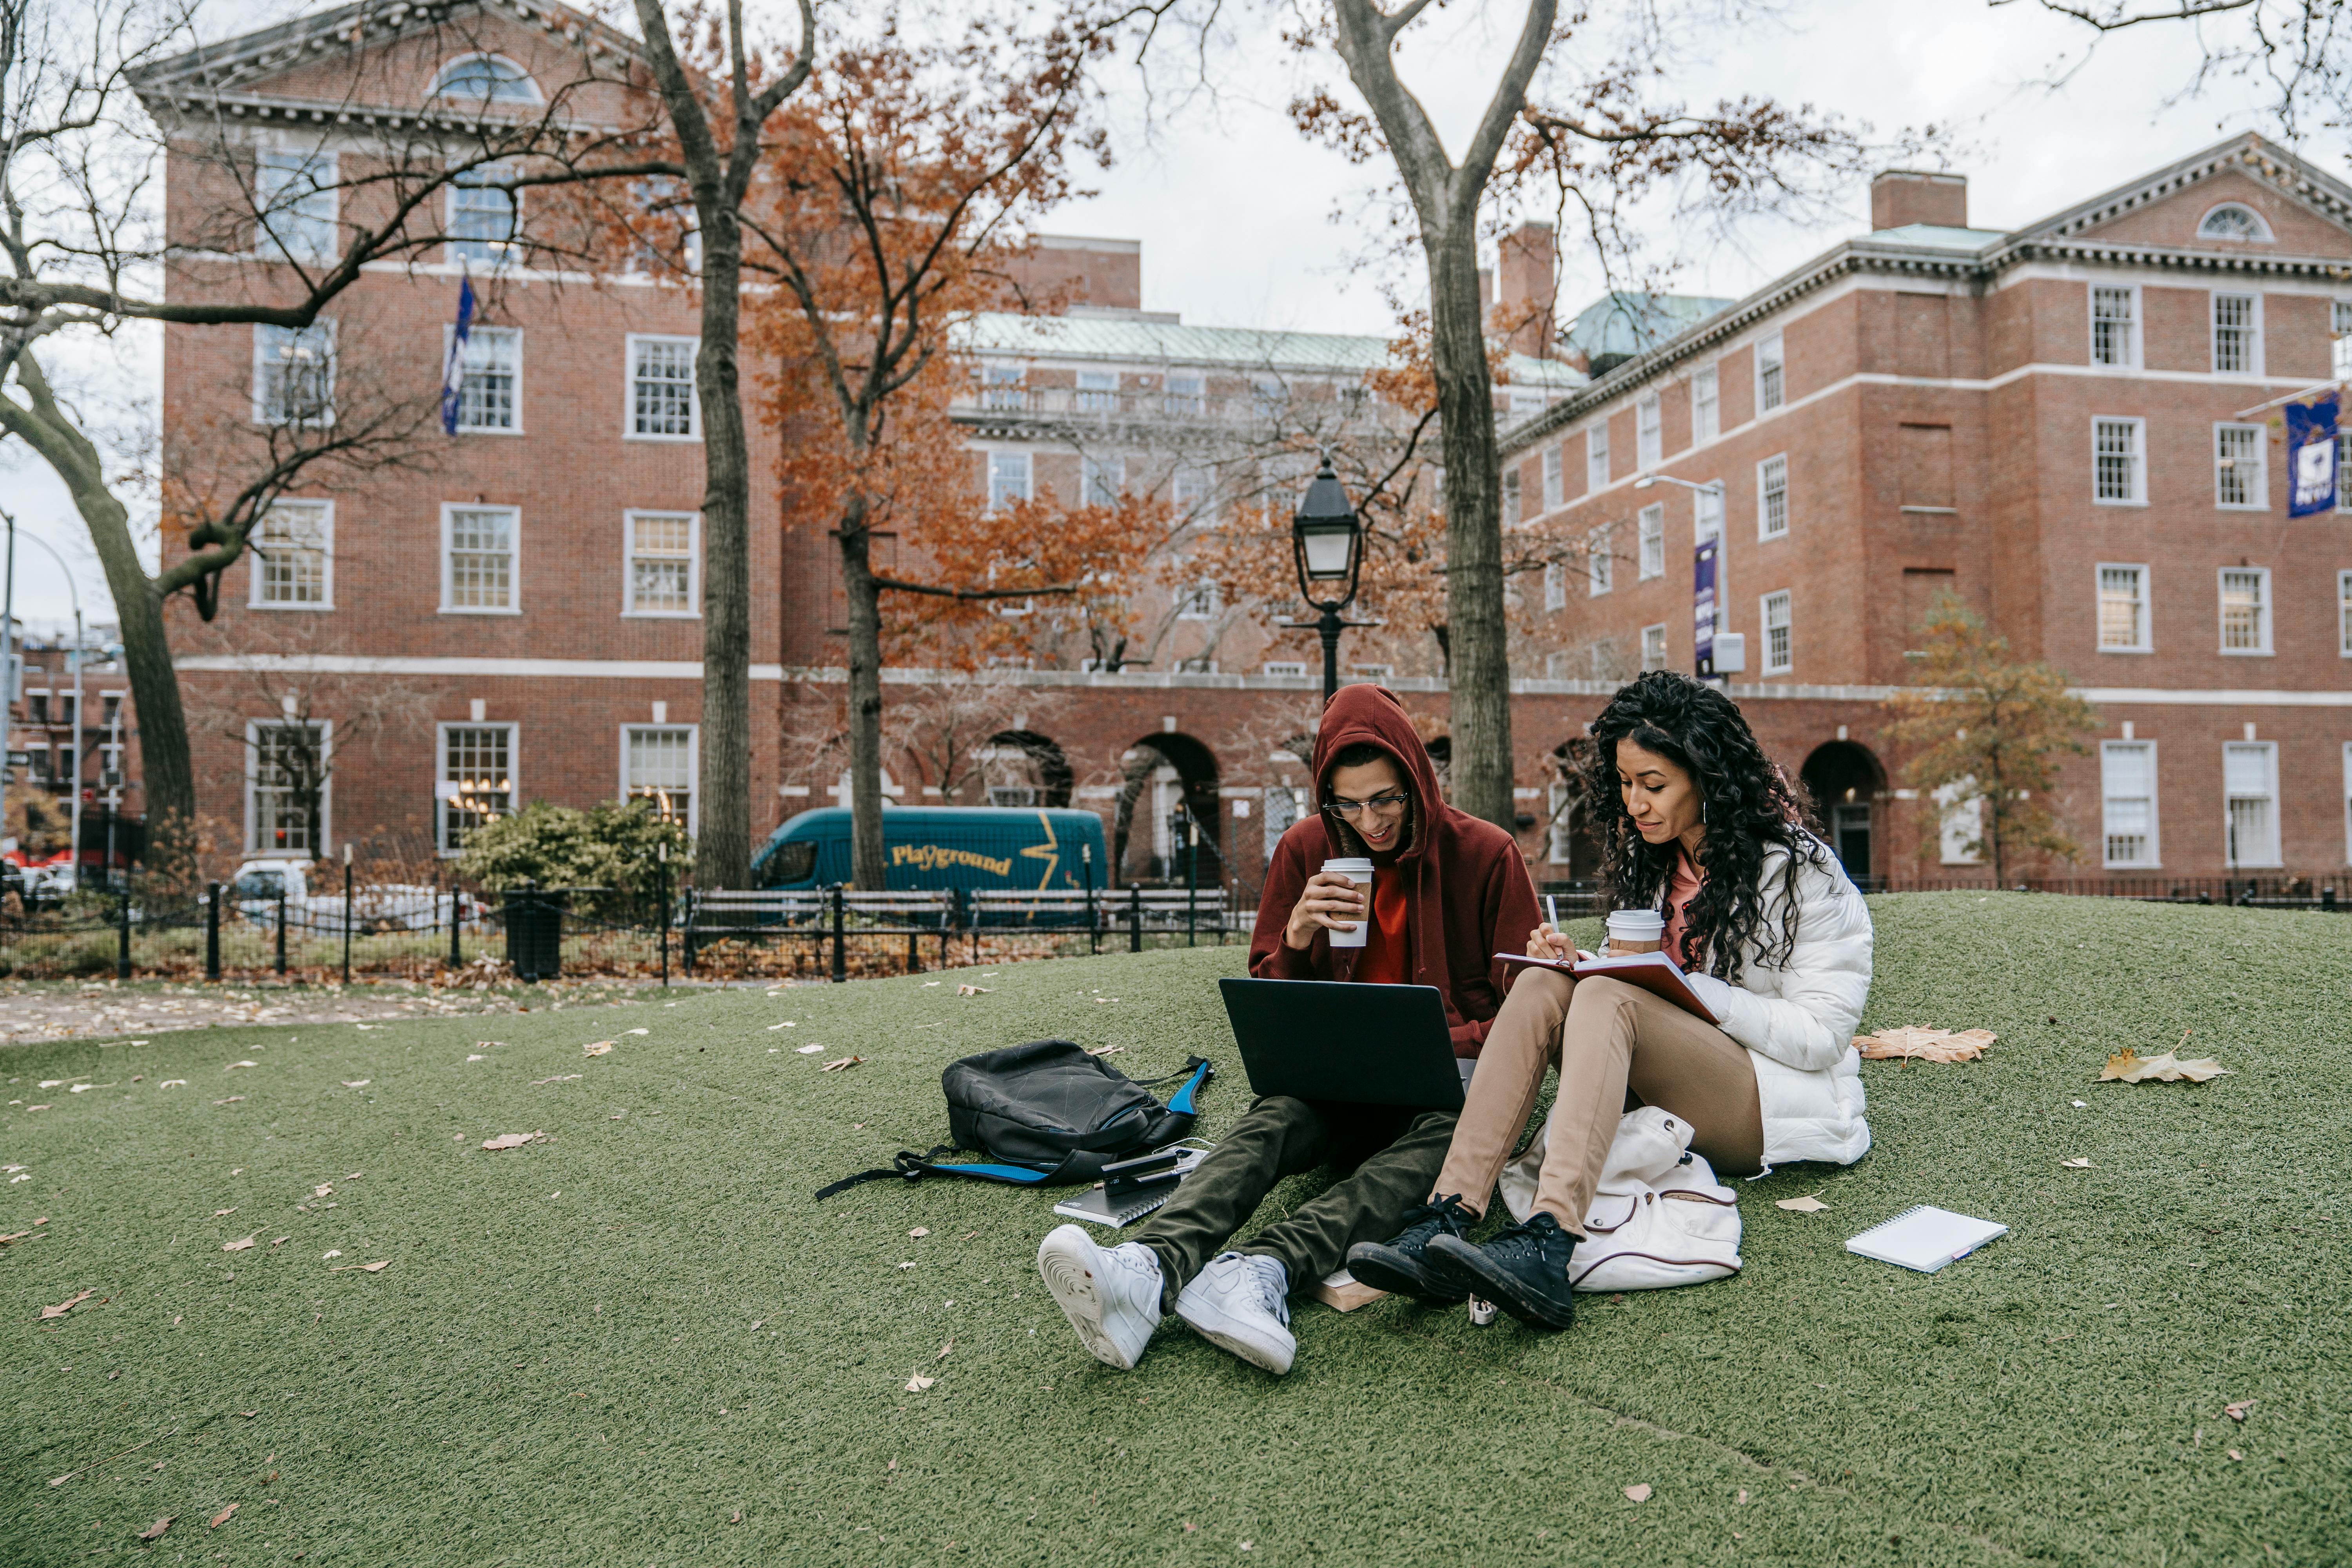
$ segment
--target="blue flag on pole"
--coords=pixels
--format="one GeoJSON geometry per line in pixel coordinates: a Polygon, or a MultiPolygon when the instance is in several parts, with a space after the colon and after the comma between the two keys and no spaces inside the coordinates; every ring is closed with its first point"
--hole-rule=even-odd
{"type": "Polygon", "coordinates": [[[1694,616],[1696,673],[1702,679],[1714,676],[1714,642],[1717,620],[1717,564],[1720,541],[1710,539],[1700,542],[1695,554],[1694,616]]]}
{"type": "Polygon", "coordinates": [[[2339,407],[2337,393],[2332,392],[2305,403],[2285,405],[2284,416],[2291,487],[2290,517],[2302,517],[2334,510],[2337,503],[2337,439],[2339,407]]]}
{"type": "Polygon", "coordinates": [[[463,277],[457,318],[450,340],[441,394],[441,420],[446,433],[454,436],[457,427],[464,375],[464,362],[476,305],[469,277],[463,277]]]}

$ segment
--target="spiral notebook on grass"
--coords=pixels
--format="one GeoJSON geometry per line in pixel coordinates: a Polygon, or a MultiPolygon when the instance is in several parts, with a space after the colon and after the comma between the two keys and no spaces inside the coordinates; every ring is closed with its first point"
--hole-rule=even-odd
{"type": "Polygon", "coordinates": [[[1115,1228],[1124,1227],[1163,1205],[1176,1192],[1181,1181],[1209,1152],[1204,1149],[1175,1147],[1131,1161],[1105,1167],[1106,1179],[1076,1198],[1054,1205],[1055,1215],[1115,1228]]]}
{"type": "Polygon", "coordinates": [[[2008,1232],[2009,1226],[1928,1205],[1917,1205],[1848,1240],[1847,1248],[1856,1254],[1925,1273],[1933,1273],[2008,1232]]]}

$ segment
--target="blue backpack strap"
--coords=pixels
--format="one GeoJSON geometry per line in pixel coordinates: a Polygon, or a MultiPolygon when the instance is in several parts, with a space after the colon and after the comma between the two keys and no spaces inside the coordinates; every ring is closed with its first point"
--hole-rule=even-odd
{"type": "Polygon", "coordinates": [[[1214,1075],[1214,1068],[1206,1058],[1194,1057],[1189,1059],[1185,1071],[1189,1075],[1186,1082],[1169,1100],[1167,1109],[1172,1113],[1189,1116],[1197,1114],[1195,1100],[1198,1092],[1214,1075]]]}
{"type": "Polygon", "coordinates": [[[867,1182],[896,1177],[914,1182],[928,1173],[950,1174],[1012,1184],[1034,1185],[1045,1182],[1055,1173],[1027,1165],[998,1162],[941,1163],[938,1156],[954,1152],[954,1145],[941,1144],[922,1154],[902,1150],[895,1157],[890,1166],[862,1172],[829,1184],[814,1194],[816,1202],[867,1182]]]}

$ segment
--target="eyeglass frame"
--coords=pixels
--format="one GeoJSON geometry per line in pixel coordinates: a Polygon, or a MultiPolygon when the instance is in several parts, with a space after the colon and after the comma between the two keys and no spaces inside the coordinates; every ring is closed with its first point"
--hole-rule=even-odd
{"type": "Polygon", "coordinates": [[[1324,808],[1336,812],[1344,818],[1352,818],[1367,808],[1378,808],[1382,815],[1403,810],[1411,805],[1412,796],[1408,791],[1376,795],[1361,801],[1331,797],[1326,800],[1324,808]]]}

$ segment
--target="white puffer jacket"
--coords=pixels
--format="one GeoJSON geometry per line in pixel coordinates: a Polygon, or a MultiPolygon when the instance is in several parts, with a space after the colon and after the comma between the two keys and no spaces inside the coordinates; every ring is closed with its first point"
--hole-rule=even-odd
{"type": "MultiPolygon", "coordinates": [[[[1798,910],[1793,950],[1782,966],[1769,967],[1750,946],[1722,1029],[1748,1050],[1759,1085],[1767,1165],[1806,1160],[1852,1163],[1871,1145],[1858,1054],[1852,1043],[1869,992],[1874,932],[1864,900],[1825,847],[1819,861],[1801,867],[1795,890],[1798,910]]],[[[1775,847],[1764,857],[1760,882],[1765,893],[1758,930],[1768,934],[1780,931],[1784,900],[1782,879],[1789,851],[1775,847]]]]}

